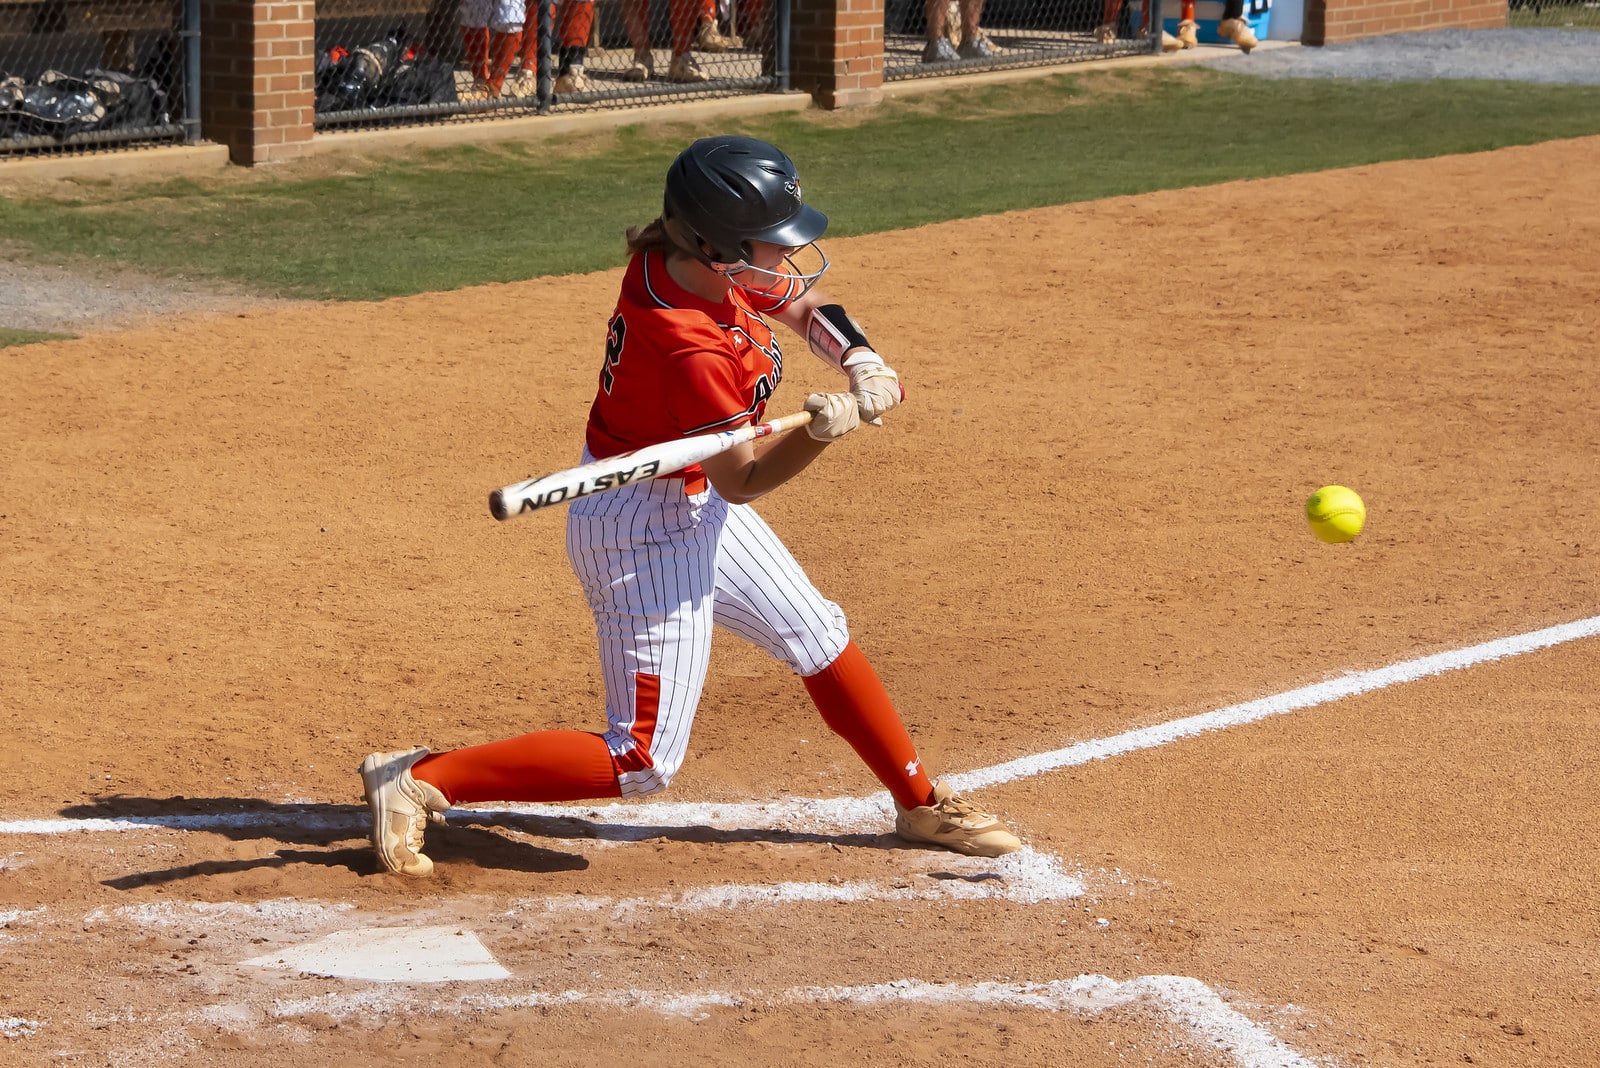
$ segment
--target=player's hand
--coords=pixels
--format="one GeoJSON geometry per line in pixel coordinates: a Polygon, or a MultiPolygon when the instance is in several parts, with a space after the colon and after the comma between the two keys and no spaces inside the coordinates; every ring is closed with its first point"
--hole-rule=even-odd
{"type": "Polygon", "coordinates": [[[861,418],[875,425],[882,425],[881,415],[902,403],[904,392],[895,371],[885,365],[880,357],[870,350],[861,350],[843,360],[849,378],[850,392],[856,397],[861,418]]]}
{"type": "Polygon", "coordinates": [[[824,442],[831,442],[856,429],[861,422],[857,396],[850,392],[828,393],[813,393],[805,400],[804,409],[813,413],[813,419],[806,427],[806,431],[813,439],[824,442]]]}

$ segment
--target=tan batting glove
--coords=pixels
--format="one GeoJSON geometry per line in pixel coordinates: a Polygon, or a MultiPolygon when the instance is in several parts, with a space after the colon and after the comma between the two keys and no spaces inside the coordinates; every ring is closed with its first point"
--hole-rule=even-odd
{"type": "Polygon", "coordinates": [[[882,415],[900,404],[904,397],[904,391],[895,371],[885,365],[879,356],[870,350],[862,350],[847,358],[843,365],[849,377],[850,391],[857,399],[861,418],[875,425],[882,425],[882,415]]]}
{"type": "Polygon", "coordinates": [[[860,424],[860,415],[856,396],[849,392],[825,394],[817,393],[809,395],[802,407],[813,414],[813,419],[806,427],[806,431],[813,439],[824,442],[831,442],[856,429],[860,424]]]}

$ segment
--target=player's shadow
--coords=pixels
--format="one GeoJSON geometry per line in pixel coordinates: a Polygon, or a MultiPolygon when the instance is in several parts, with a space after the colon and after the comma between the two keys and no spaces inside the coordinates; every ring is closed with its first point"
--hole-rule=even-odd
{"type": "Polygon", "coordinates": [[[590,839],[622,843],[665,840],[706,844],[753,843],[833,845],[841,847],[880,849],[917,848],[889,833],[826,833],[767,828],[718,828],[694,824],[608,823],[575,816],[547,816],[497,809],[453,809],[448,817],[452,825],[511,828],[536,836],[549,838],[590,839]]]}
{"type": "MultiPolygon", "coordinates": [[[[588,863],[580,856],[507,839],[492,830],[499,827],[542,839],[635,842],[663,839],[704,844],[739,843],[805,844],[885,850],[917,848],[889,833],[829,833],[768,828],[720,828],[690,824],[611,823],[577,816],[528,814],[502,809],[456,809],[449,811],[446,826],[429,825],[427,850],[434,859],[464,861],[481,867],[536,872],[582,869],[588,863]]],[[[233,840],[261,839],[328,850],[320,853],[296,852],[285,863],[309,862],[308,857],[323,857],[330,866],[343,866],[361,874],[377,868],[368,848],[333,850],[328,847],[367,838],[370,817],[364,805],[312,804],[277,804],[249,798],[152,798],[113,794],[59,810],[68,819],[105,819],[169,829],[214,833],[233,840]]],[[[231,864],[244,862],[218,861],[201,864],[231,864]]],[[[269,865],[273,858],[264,858],[257,866],[269,865]]]]}
{"type": "MultiPolygon", "coordinates": [[[[175,797],[163,799],[115,795],[61,808],[64,819],[99,820],[221,836],[234,841],[265,840],[305,848],[276,850],[270,855],[254,858],[202,860],[162,869],[134,873],[105,881],[105,885],[121,889],[304,864],[343,869],[364,876],[380,870],[371,848],[365,844],[371,819],[365,805],[311,804],[274,804],[257,799],[175,797]]],[[[540,873],[586,869],[589,861],[582,856],[509,839],[483,827],[454,825],[428,827],[427,851],[435,860],[495,870],[540,873]]]]}

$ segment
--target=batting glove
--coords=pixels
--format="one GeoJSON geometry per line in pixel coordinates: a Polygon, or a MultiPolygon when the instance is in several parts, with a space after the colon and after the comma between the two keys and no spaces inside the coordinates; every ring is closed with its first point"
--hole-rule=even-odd
{"type": "Polygon", "coordinates": [[[857,396],[848,392],[826,394],[816,393],[809,395],[802,407],[813,414],[813,418],[806,428],[807,432],[813,439],[824,442],[831,442],[856,429],[861,424],[857,396]]]}
{"type": "Polygon", "coordinates": [[[881,416],[901,403],[904,397],[904,391],[894,370],[886,366],[878,355],[870,350],[863,350],[844,360],[844,368],[849,377],[850,391],[857,401],[861,418],[875,425],[882,425],[881,416]]]}

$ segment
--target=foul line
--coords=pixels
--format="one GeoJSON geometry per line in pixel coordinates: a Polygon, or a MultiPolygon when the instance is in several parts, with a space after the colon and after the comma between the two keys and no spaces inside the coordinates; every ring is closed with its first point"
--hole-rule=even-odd
{"type": "MultiPolygon", "coordinates": [[[[1158,746],[1200,734],[1229,728],[1443,673],[1516,656],[1600,635],[1600,620],[1597,616],[1333,679],[1264,698],[1011,761],[983,769],[948,775],[945,779],[958,791],[970,791],[1158,746]]],[[[807,799],[792,798],[774,802],[731,804],[664,802],[575,806],[568,804],[529,804],[451,810],[455,820],[471,822],[508,814],[588,822],[587,832],[604,841],[637,841],[689,826],[733,830],[770,829],[829,835],[881,828],[886,814],[892,811],[886,791],[860,798],[807,799]]],[[[192,831],[274,825],[292,818],[297,829],[365,829],[366,812],[352,810],[347,816],[316,813],[309,808],[303,813],[278,812],[0,821],[0,835],[56,834],[72,832],[109,832],[156,828],[192,831]]]]}
{"type": "MultiPolygon", "coordinates": [[[[1104,975],[1082,975],[1073,979],[1044,982],[936,984],[910,978],[876,985],[791,988],[774,994],[721,992],[677,993],[634,990],[539,992],[512,994],[466,994],[453,1001],[436,993],[384,989],[275,1001],[270,1015],[279,1020],[318,1014],[338,1019],[363,1018],[424,1002],[434,1012],[472,1013],[519,1008],[557,1008],[588,1005],[649,1011],[700,1019],[710,1010],[765,1004],[818,1005],[865,1008],[886,1004],[990,1006],[1092,1015],[1129,1005],[1149,1004],[1246,1068],[1316,1068],[1315,1064],[1231,1006],[1212,988],[1191,977],[1164,975],[1141,976],[1120,983],[1104,975]]],[[[221,1004],[199,1012],[202,1020],[237,1023],[237,1009],[221,1004]]]]}

